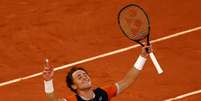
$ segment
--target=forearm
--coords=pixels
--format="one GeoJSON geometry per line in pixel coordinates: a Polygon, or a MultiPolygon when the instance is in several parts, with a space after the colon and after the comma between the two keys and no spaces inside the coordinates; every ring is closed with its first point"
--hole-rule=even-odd
{"type": "Polygon", "coordinates": [[[58,99],[55,94],[54,90],[53,79],[54,70],[53,65],[52,67],[49,63],[49,60],[47,59],[46,58],[43,72],[44,84],[44,88],[48,101],[66,101],[63,99],[58,99]]]}
{"type": "Polygon", "coordinates": [[[139,56],[139,57],[134,65],[125,76],[123,79],[118,82],[119,88],[119,92],[121,92],[122,91],[134,82],[138,76],[141,70],[142,70],[145,63],[146,59],[145,57],[139,56]]]}
{"type": "Polygon", "coordinates": [[[54,92],[50,93],[46,93],[46,95],[48,99],[48,101],[58,101],[57,97],[55,96],[54,92]]]}
{"type": "MultiPolygon", "coordinates": [[[[54,92],[53,81],[51,80],[47,81],[44,81],[45,92],[48,99],[48,101],[59,101],[57,97],[56,97],[54,92]]],[[[60,99],[60,101],[61,101],[61,100],[60,99]]]]}
{"type": "Polygon", "coordinates": [[[125,89],[135,81],[140,72],[140,70],[138,70],[135,68],[131,68],[130,70],[123,79],[118,82],[119,86],[119,92],[123,91],[125,89]]]}

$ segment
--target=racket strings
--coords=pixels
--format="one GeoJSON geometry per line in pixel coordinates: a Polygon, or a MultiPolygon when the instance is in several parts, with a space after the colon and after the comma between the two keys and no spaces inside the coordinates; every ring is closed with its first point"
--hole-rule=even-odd
{"type": "Polygon", "coordinates": [[[120,23],[120,25],[125,34],[127,34],[127,36],[131,39],[139,41],[140,40],[144,39],[148,34],[149,28],[148,30],[149,26],[148,27],[149,23],[149,21],[148,23],[147,18],[146,16],[142,10],[134,6],[131,6],[126,8],[120,13],[119,17],[120,23]]]}

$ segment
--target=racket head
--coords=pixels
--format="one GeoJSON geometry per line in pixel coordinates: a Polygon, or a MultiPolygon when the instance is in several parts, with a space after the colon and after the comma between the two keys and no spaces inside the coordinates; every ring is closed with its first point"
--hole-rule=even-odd
{"type": "Polygon", "coordinates": [[[134,4],[130,4],[128,5],[127,5],[120,10],[118,14],[118,24],[121,30],[124,34],[125,35],[130,39],[136,42],[137,42],[143,46],[145,45],[139,42],[147,37],[147,44],[149,44],[150,25],[150,23],[149,18],[147,14],[144,10],[144,9],[139,6],[139,5],[134,4]]]}

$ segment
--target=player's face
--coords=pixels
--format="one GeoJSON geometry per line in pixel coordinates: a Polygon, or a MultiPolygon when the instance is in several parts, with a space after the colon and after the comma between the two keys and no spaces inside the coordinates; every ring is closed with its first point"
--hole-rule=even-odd
{"type": "Polygon", "coordinates": [[[87,73],[85,71],[81,70],[79,70],[75,71],[72,75],[74,80],[73,79],[74,85],[75,86],[77,90],[83,90],[90,89],[92,86],[91,79],[87,73]]]}

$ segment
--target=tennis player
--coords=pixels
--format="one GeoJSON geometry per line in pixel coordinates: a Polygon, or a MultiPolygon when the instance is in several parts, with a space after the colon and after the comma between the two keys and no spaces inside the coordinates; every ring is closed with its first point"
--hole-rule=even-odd
{"type": "Polygon", "coordinates": [[[69,88],[76,94],[72,96],[68,96],[64,98],[58,98],[55,94],[53,84],[53,73],[54,75],[53,67],[48,64],[48,62],[47,61],[43,72],[44,84],[45,92],[48,99],[48,101],[110,101],[112,97],[113,97],[119,94],[130,85],[135,81],[138,75],[143,68],[144,65],[146,61],[146,58],[151,51],[151,48],[149,46],[143,47],[141,53],[131,69],[128,72],[123,79],[111,85],[110,85],[103,87],[93,87],[91,79],[88,73],[85,69],[78,67],[72,67],[70,71],[68,73],[66,77],[66,83],[69,88]],[[148,48],[149,52],[146,51],[145,48],[148,48]]]}

